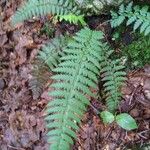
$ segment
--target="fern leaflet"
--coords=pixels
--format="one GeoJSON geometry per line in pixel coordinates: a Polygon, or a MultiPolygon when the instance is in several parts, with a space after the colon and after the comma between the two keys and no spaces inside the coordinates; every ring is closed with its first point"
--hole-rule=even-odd
{"type": "Polygon", "coordinates": [[[80,23],[83,27],[84,25],[85,27],[86,23],[84,20],[84,16],[82,15],[68,14],[66,15],[57,15],[56,18],[57,19],[60,21],[64,20],[69,22],[70,23],[76,24],[76,25],[80,23]]]}

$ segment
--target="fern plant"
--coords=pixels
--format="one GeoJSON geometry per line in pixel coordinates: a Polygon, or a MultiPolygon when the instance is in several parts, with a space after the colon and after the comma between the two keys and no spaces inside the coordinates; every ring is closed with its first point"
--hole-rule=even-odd
{"type": "MultiPolygon", "coordinates": [[[[124,65],[121,65],[121,63],[120,59],[115,60],[111,60],[109,57],[113,54],[113,50],[110,50],[110,49],[106,42],[105,45],[103,42],[103,50],[101,54],[102,56],[103,54],[103,59],[101,63],[100,64],[102,69],[101,70],[102,77],[105,83],[104,86],[104,90],[106,93],[106,100],[108,108],[109,111],[114,112],[116,109],[119,103],[121,96],[120,90],[119,88],[125,80],[125,72],[121,71],[124,69],[124,65]]],[[[38,58],[40,58],[44,63],[48,65],[51,70],[54,68],[58,67],[57,66],[61,61],[61,56],[65,55],[64,53],[64,51],[67,46],[68,40],[69,39],[62,36],[60,36],[60,37],[52,39],[52,40],[50,43],[43,47],[42,51],[39,52],[38,58]]]]}
{"type": "Polygon", "coordinates": [[[94,94],[90,91],[90,87],[96,88],[98,80],[98,76],[100,71],[100,69],[103,74],[103,80],[106,81],[105,87],[107,94],[108,104],[110,111],[114,111],[116,109],[120,96],[119,87],[123,82],[125,73],[121,71],[122,66],[117,66],[118,61],[117,60],[113,62],[113,65],[110,64],[112,63],[109,59],[109,55],[113,52],[109,53],[109,52],[105,53],[106,48],[108,51],[108,46],[104,43],[99,41],[103,38],[102,32],[97,31],[93,31],[88,28],[85,28],[78,32],[74,38],[74,40],[70,42],[67,47],[64,51],[65,55],[61,58],[61,62],[53,71],[57,74],[52,77],[55,81],[51,86],[55,89],[49,94],[54,97],[53,101],[49,102],[47,110],[48,116],[46,119],[47,121],[47,126],[50,130],[48,134],[51,145],[50,149],[59,150],[63,149],[67,150],[73,142],[73,138],[77,138],[75,133],[78,128],[77,124],[80,123],[81,118],[86,109],[86,107],[89,103],[87,96],[91,96],[94,97],[94,94]]]}
{"type": "Polygon", "coordinates": [[[96,87],[97,77],[99,73],[100,67],[100,62],[102,59],[101,50],[102,52],[102,44],[98,41],[103,38],[102,32],[95,31],[85,28],[78,32],[74,38],[74,41],[70,42],[67,48],[63,51],[67,54],[61,58],[62,62],[54,69],[54,73],[58,73],[51,78],[56,80],[56,82],[50,86],[56,89],[49,94],[54,97],[53,101],[49,102],[47,112],[50,115],[46,119],[48,122],[47,127],[52,130],[48,131],[49,141],[51,145],[50,149],[55,150],[65,150],[69,149],[71,143],[73,145],[73,138],[77,138],[75,132],[78,128],[77,124],[80,123],[81,117],[85,111],[86,107],[89,102],[87,95],[94,97],[94,94],[90,91],[89,87],[96,87]]]}
{"type": "Polygon", "coordinates": [[[140,33],[144,33],[146,35],[150,34],[150,15],[149,8],[150,7],[146,6],[141,7],[137,5],[135,6],[134,7],[132,2],[130,3],[126,6],[123,4],[119,7],[119,11],[117,13],[113,11],[111,11],[111,15],[112,17],[111,22],[111,26],[114,28],[121,25],[124,21],[125,20],[127,19],[127,23],[126,24],[127,26],[133,24],[133,29],[134,31],[138,29],[140,29],[140,33]]]}
{"type": "Polygon", "coordinates": [[[80,10],[78,10],[77,6],[70,0],[30,0],[26,2],[25,3],[19,10],[18,8],[18,10],[15,15],[14,15],[12,20],[14,25],[18,23],[23,22],[23,21],[31,18],[35,16],[42,16],[48,14],[61,16],[59,15],[66,15],[71,14],[78,15],[80,14],[80,10]]]}
{"type": "Polygon", "coordinates": [[[106,47],[104,47],[103,52],[103,58],[104,58],[101,64],[102,81],[104,81],[105,82],[103,86],[104,86],[104,90],[106,94],[106,103],[109,111],[114,113],[116,109],[117,108],[122,95],[121,96],[120,88],[124,83],[124,82],[126,79],[126,73],[122,70],[125,68],[123,64],[121,64],[121,59],[117,59],[113,60],[109,58],[113,53],[113,50],[109,50],[111,49],[109,48],[106,43],[106,47]]]}

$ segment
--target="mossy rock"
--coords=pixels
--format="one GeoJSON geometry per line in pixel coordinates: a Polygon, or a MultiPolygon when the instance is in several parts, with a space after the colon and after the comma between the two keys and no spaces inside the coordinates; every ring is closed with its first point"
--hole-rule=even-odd
{"type": "Polygon", "coordinates": [[[118,6],[122,3],[125,2],[129,2],[129,0],[75,0],[75,1],[83,11],[87,12],[87,14],[94,14],[92,13],[97,14],[99,14],[106,11],[103,10],[110,10],[109,8],[112,6],[118,6]]]}
{"type": "MultiPolygon", "coordinates": [[[[74,0],[77,5],[85,12],[88,14],[86,15],[98,14],[96,15],[107,12],[108,11],[110,11],[110,8],[113,7],[117,7],[123,3],[128,3],[131,1],[129,0],[74,0]]],[[[150,4],[150,0],[133,0],[134,3],[144,5],[150,4]]]]}

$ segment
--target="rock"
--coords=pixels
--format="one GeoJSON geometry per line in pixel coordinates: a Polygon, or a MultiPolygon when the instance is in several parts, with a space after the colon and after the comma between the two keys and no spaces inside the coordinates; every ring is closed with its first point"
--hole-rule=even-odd
{"type": "Polygon", "coordinates": [[[86,12],[90,14],[92,13],[99,14],[105,10],[109,8],[109,6],[118,6],[123,2],[127,2],[130,0],[75,0],[75,1],[79,7],[82,7],[80,8],[88,11],[86,12]]]}
{"type": "Polygon", "coordinates": [[[144,93],[145,98],[148,100],[150,100],[150,90],[145,90],[144,93]]]}

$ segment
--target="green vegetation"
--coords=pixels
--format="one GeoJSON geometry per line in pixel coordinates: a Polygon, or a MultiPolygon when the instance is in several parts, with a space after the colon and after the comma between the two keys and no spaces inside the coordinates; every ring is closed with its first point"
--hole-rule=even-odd
{"type": "MultiPolygon", "coordinates": [[[[47,116],[45,119],[47,123],[48,133],[48,140],[50,143],[50,150],[68,150],[73,143],[76,136],[76,131],[78,130],[81,119],[86,109],[90,102],[88,98],[91,97],[95,97],[90,88],[96,88],[97,86],[99,74],[104,82],[103,86],[106,100],[107,108],[109,112],[100,114],[105,123],[111,123],[115,120],[119,126],[127,130],[137,129],[135,121],[132,117],[125,113],[114,116],[118,107],[121,96],[120,88],[124,83],[126,79],[126,74],[124,71],[124,66],[122,63],[120,58],[116,59],[113,59],[114,52],[105,41],[103,32],[89,29],[91,28],[85,27],[77,32],[73,37],[69,38],[65,36],[55,37],[49,44],[45,45],[39,53],[38,58],[46,64],[54,74],[51,78],[55,81],[50,86],[54,89],[49,93],[54,99],[47,104],[47,116]]],[[[13,24],[19,23],[34,16],[42,16],[50,13],[55,19],[69,21],[69,23],[80,24],[83,26],[88,26],[84,20],[84,15],[81,10],[74,1],[70,0],[65,1],[63,0],[30,0],[16,12],[13,18],[13,24]]],[[[112,12],[111,27],[116,27],[121,25],[127,18],[127,25],[134,23],[134,31],[139,28],[141,33],[148,35],[150,32],[150,14],[147,6],[141,8],[138,6],[131,6],[134,4],[130,3],[127,7],[121,5],[118,13],[112,12]]],[[[139,42],[136,41],[122,49],[133,62],[139,61],[137,65],[141,66],[145,63],[149,63],[150,57],[149,40],[144,37],[139,39],[139,42]]]]}
{"type": "Polygon", "coordinates": [[[100,116],[105,124],[109,124],[115,122],[121,127],[126,130],[131,131],[129,130],[137,129],[138,127],[135,121],[130,115],[126,113],[122,113],[118,115],[115,116],[111,113],[107,111],[104,111],[100,113],[100,116]]]}
{"type": "Polygon", "coordinates": [[[51,38],[54,36],[55,27],[54,29],[54,24],[50,21],[49,21],[45,23],[41,29],[40,34],[40,35],[43,34],[47,35],[50,39],[51,38]]]}
{"type": "Polygon", "coordinates": [[[63,55],[63,51],[67,45],[68,43],[69,38],[65,37],[61,35],[60,37],[57,37],[51,40],[51,42],[43,46],[42,50],[39,53],[38,58],[44,63],[52,70],[53,68],[57,66],[60,61],[60,57],[63,55]]]}
{"type": "Polygon", "coordinates": [[[121,25],[127,18],[127,22],[126,24],[127,26],[133,24],[133,29],[134,31],[138,29],[140,29],[140,33],[144,33],[146,35],[150,34],[150,16],[149,7],[147,6],[141,7],[137,5],[135,6],[134,7],[132,2],[130,3],[125,7],[125,5],[123,4],[119,7],[119,11],[117,13],[113,11],[111,11],[112,18],[111,21],[111,26],[114,28],[121,25]]]}
{"type": "Polygon", "coordinates": [[[48,14],[54,15],[57,16],[67,15],[71,14],[78,15],[80,14],[80,10],[75,5],[72,1],[68,0],[36,0],[29,0],[31,1],[27,1],[16,13],[13,18],[13,23],[14,25],[18,23],[23,22],[25,20],[30,19],[35,16],[42,16],[48,14]]]}
{"type": "Polygon", "coordinates": [[[130,44],[126,46],[122,46],[122,53],[121,55],[126,57],[127,59],[128,68],[133,68],[142,67],[147,64],[150,64],[150,36],[146,37],[142,36],[140,37],[136,40],[135,40],[130,44]]]}

